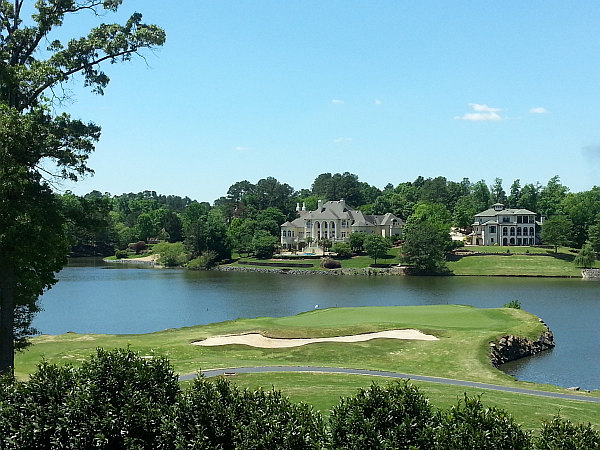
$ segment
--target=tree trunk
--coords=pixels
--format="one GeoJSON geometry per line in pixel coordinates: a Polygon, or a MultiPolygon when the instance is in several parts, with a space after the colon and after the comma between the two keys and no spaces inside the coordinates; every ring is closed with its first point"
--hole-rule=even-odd
{"type": "Polygon", "coordinates": [[[0,374],[10,373],[14,366],[14,337],[13,333],[14,321],[14,310],[15,306],[14,297],[14,267],[9,263],[4,261],[0,263],[0,374]]]}

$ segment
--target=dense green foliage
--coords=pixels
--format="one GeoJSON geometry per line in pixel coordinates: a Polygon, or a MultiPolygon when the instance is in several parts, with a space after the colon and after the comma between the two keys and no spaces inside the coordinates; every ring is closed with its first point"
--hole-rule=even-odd
{"type": "Polygon", "coordinates": [[[447,409],[434,410],[422,392],[407,381],[380,386],[376,384],[340,401],[333,409],[328,423],[307,404],[292,402],[278,391],[240,389],[224,378],[212,380],[197,378],[189,389],[182,390],[168,361],[161,357],[142,357],[129,350],[98,351],[78,368],[42,363],[27,382],[19,382],[7,376],[0,379],[0,449],[36,448],[41,450],[58,448],[141,449],[216,448],[293,449],[458,449],[595,449],[600,447],[600,434],[591,425],[574,424],[557,416],[543,425],[540,435],[535,437],[524,431],[506,411],[493,407],[485,407],[479,397],[466,397],[447,409]]]}
{"type": "Polygon", "coordinates": [[[8,372],[13,365],[15,342],[22,344],[21,338],[37,308],[36,301],[40,294],[56,282],[54,275],[64,265],[72,236],[81,241],[90,241],[90,231],[97,233],[99,227],[92,212],[100,210],[101,222],[106,215],[102,205],[65,198],[62,204],[53,194],[54,181],[67,179],[73,181],[93,171],[86,166],[88,158],[100,136],[100,127],[71,117],[54,111],[68,96],[65,84],[78,74],[84,85],[101,94],[108,84],[110,79],[101,69],[102,62],[128,61],[143,49],[162,45],[165,41],[165,32],[157,26],[143,24],[141,14],[135,13],[123,24],[101,24],[89,30],[86,36],[75,37],[52,33],[66,21],[84,12],[97,16],[118,10],[123,0],[43,0],[27,5],[24,0],[0,1],[0,307],[0,372],[8,372]]]}
{"type": "Polygon", "coordinates": [[[433,423],[433,411],[424,395],[414,386],[405,382],[393,384],[383,387],[374,384],[368,389],[362,389],[354,396],[341,399],[339,404],[333,409],[330,417],[331,443],[332,448],[347,449],[375,449],[394,448],[398,449],[421,448],[432,448],[433,441],[431,431],[433,423]]]}
{"type": "Polygon", "coordinates": [[[370,234],[372,235],[367,235],[364,241],[364,249],[368,256],[372,258],[377,265],[377,259],[382,258],[386,256],[388,251],[391,247],[390,241],[386,238],[380,235],[376,234],[370,234]]]}

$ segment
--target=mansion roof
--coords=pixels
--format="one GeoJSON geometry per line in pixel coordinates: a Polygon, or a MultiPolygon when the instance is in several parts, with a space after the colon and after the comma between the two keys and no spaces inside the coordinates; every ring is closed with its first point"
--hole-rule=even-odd
{"type": "Polygon", "coordinates": [[[281,227],[294,227],[303,228],[307,220],[316,221],[348,220],[350,225],[357,227],[382,226],[388,226],[394,224],[402,227],[403,221],[390,212],[383,215],[368,215],[347,205],[343,199],[338,201],[329,201],[323,204],[320,203],[320,207],[312,211],[299,211],[300,216],[294,220],[284,223],[281,227]]]}

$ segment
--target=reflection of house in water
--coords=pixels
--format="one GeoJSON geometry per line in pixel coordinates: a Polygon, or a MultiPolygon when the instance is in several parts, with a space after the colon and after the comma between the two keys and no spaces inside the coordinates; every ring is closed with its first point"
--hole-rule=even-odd
{"type": "Polygon", "coordinates": [[[329,201],[325,203],[319,199],[317,209],[313,211],[307,211],[304,203],[301,209],[299,203],[296,208],[299,217],[292,221],[281,224],[281,244],[284,249],[295,248],[304,248],[312,243],[317,244],[324,239],[329,239],[332,243],[348,241],[351,233],[356,232],[371,234],[377,233],[385,237],[392,236],[401,237],[403,221],[391,213],[380,215],[368,215],[347,205],[343,199],[338,201],[329,201]]]}
{"type": "Polygon", "coordinates": [[[495,245],[506,246],[515,245],[520,246],[540,244],[539,233],[542,221],[536,221],[536,213],[530,211],[525,209],[505,209],[503,204],[497,202],[489,209],[474,216],[473,231],[469,237],[473,245],[495,245]]]}

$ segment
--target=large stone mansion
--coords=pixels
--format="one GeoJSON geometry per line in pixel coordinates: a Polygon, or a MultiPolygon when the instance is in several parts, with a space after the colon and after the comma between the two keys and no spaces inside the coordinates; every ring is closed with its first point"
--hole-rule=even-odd
{"type": "Polygon", "coordinates": [[[393,214],[389,213],[382,215],[368,215],[347,205],[343,199],[338,201],[329,201],[325,203],[319,199],[317,209],[313,211],[307,211],[304,203],[301,208],[298,203],[296,209],[298,216],[295,220],[286,222],[281,225],[281,244],[283,249],[299,249],[316,245],[323,239],[329,239],[332,243],[348,241],[351,233],[356,232],[371,234],[377,233],[385,237],[394,236],[400,238],[404,222],[393,214]]]}
{"type": "Polygon", "coordinates": [[[525,209],[506,209],[502,203],[496,203],[490,208],[474,216],[473,231],[470,235],[470,240],[473,245],[525,246],[532,245],[540,244],[539,232],[543,221],[536,221],[536,213],[525,209]]]}

